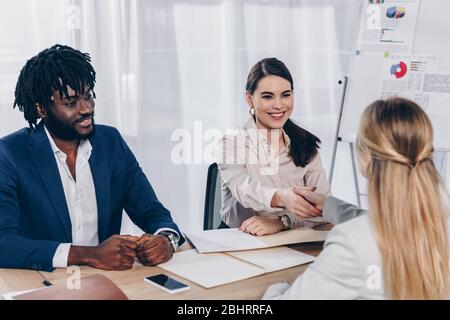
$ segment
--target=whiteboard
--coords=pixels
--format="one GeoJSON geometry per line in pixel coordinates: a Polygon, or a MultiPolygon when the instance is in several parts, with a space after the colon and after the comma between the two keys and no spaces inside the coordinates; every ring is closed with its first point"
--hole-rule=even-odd
{"type": "MultiPolygon", "coordinates": [[[[394,56],[403,54],[392,52],[388,54],[384,52],[363,52],[358,53],[356,49],[362,44],[358,43],[359,36],[355,42],[353,54],[350,64],[349,76],[342,114],[341,125],[338,134],[342,141],[355,142],[362,112],[371,102],[382,97],[383,87],[383,79],[386,79],[386,73],[390,71],[388,67],[389,61],[394,56]]],[[[444,61],[450,62],[450,20],[449,16],[450,8],[450,0],[421,0],[419,4],[416,25],[410,52],[404,54],[416,56],[437,56],[444,61]]],[[[450,150],[450,99],[447,104],[443,102],[441,108],[446,107],[438,112],[424,109],[428,114],[432,122],[434,130],[434,145],[437,150],[450,150]]],[[[363,20],[367,16],[366,9],[368,0],[363,0],[361,7],[361,21],[359,33],[363,32],[363,20]]],[[[412,97],[406,96],[416,101],[421,105],[423,104],[412,97]]],[[[450,73],[450,63],[446,71],[450,73]]]]}

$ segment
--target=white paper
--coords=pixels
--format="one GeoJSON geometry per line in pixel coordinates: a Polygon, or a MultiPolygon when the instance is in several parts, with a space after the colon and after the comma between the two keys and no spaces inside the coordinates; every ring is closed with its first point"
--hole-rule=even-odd
{"type": "Polygon", "coordinates": [[[259,249],[285,245],[289,244],[324,241],[328,232],[315,230],[305,227],[303,227],[264,236],[254,236],[236,229],[220,229],[203,231],[186,235],[193,246],[201,253],[223,252],[259,249]]]}
{"type": "Polygon", "coordinates": [[[259,240],[255,237],[236,228],[230,229],[219,229],[203,231],[195,233],[187,234],[187,236],[199,253],[220,252],[238,250],[245,250],[268,247],[265,243],[259,240]]]}
{"type": "Polygon", "coordinates": [[[383,68],[382,88],[380,94],[380,98],[387,98],[391,96],[401,96],[411,99],[420,105],[429,115],[440,116],[450,116],[450,57],[429,56],[417,55],[390,55],[385,57],[383,68]],[[394,72],[396,67],[398,65],[398,71],[394,72]]]}
{"type": "Polygon", "coordinates": [[[227,252],[227,254],[261,267],[265,269],[266,272],[272,272],[281,270],[304,264],[309,263],[314,261],[315,257],[283,246],[272,248],[244,251],[234,252],[227,252]]]}
{"type": "Polygon", "coordinates": [[[209,288],[257,276],[265,273],[264,269],[222,253],[198,254],[195,249],[175,253],[173,258],[169,261],[158,266],[177,275],[187,279],[205,288],[209,288]]]}
{"type": "Polygon", "coordinates": [[[402,52],[411,53],[418,14],[419,0],[388,0],[378,1],[376,0],[370,1],[365,0],[361,18],[357,44],[357,52],[402,52]]]}

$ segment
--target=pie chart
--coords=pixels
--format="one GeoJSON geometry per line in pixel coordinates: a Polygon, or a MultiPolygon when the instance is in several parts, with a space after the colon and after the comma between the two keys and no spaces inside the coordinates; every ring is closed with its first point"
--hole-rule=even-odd
{"type": "Polygon", "coordinates": [[[404,17],[406,11],[404,7],[398,7],[394,6],[387,9],[386,14],[387,18],[394,19],[399,19],[404,17]]]}
{"type": "Polygon", "coordinates": [[[401,61],[397,64],[393,64],[391,67],[390,71],[391,75],[392,75],[397,78],[401,78],[406,75],[408,69],[406,63],[402,61],[401,61]]]}

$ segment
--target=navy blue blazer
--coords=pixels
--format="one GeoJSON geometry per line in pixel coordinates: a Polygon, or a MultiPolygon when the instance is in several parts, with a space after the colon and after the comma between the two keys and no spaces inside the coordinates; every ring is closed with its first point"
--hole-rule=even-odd
{"type": "MultiPolygon", "coordinates": [[[[72,243],[71,222],[61,180],[54,155],[42,121],[35,129],[25,128],[0,139],[0,268],[15,268],[53,271],[52,261],[59,243],[72,243]]],[[[117,130],[112,127],[96,124],[96,134],[89,140],[93,148],[89,161],[95,187],[98,212],[98,235],[100,243],[112,236],[120,233],[123,208],[133,222],[147,233],[153,233],[162,227],[169,227],[181,233],[172,219],[169,211],[161,204],[133,154],[117,130]]],[[[185,240],[181,237],[180,244],[185,240]]]]}

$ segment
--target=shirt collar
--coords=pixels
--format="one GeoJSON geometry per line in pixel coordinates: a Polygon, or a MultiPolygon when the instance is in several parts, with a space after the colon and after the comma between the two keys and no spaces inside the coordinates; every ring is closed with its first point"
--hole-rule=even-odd
{"type": "MultiPolygon", "coordinates": [[[[256,144],[259,142],[261,142],[266,145],[268,145],[268,140],[266,136],[260,133],[260,131],[257,127],[255,122],[253,118],[250,118],[245,125],[244,128],[246,131],[251,140],[256,144]]],[[[289,137],[286,133],[284,129],[283,129],[282,133],[284,138],[286,142],[286,149],[289,150],[291,142],[290,138],[289,137]]]]}
{"type": "MultiPolygon", "coordinates": [[[[83,139],[85,140],[81,140],[78,149],[78,154],[82,154],[86,156],[87,159],[89,159],[91,154],[92,148],[92,147],[88,139],[83,139]]],[[[44,128],[54,154],[59,155],[66,156],[65,153],[60,150],[55,143],[48,130],[44,124],[44,128]]]]}

